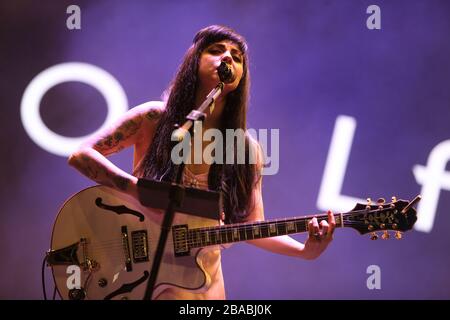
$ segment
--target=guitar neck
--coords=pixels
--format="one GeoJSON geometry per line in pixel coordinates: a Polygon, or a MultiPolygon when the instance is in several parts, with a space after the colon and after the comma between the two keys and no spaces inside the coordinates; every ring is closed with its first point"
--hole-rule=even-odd
{"type": "MultiPolygon", "coordinates": [[[[327,214],[316,215],[290,218],[264,221],[247,223],[242,223],[220,226],[203,228],[189,229],[187,235],[189,244],[191,248],[201,247],[224,244],[266,238],[285,235],[300,233],[308,231],[308,224],[311,219],[316,217],[319,223],[323,220],[328,220],[327,214]]],[[[344,227],[344,214],[338,213],[334,215],[336,222],[336,227],[344,227]]]]}

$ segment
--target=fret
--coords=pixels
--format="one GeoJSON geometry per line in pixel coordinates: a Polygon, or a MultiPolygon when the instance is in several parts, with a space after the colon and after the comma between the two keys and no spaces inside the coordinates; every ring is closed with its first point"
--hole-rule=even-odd
{"type": "Polygon", "coordinates": [[[193,245],[194,246],[196,247],[197,246],[196,239],[196,232],[193,232],[192,234],[191,241],[193,245]]]}
{"type": "Polygon", "coordinates": [[[286,233],[286,227],[285,223],[278,223],[277,226],[277,235],[285,235],[286,233]]]}
{"type": "Polygon", "coordinates": [[[297,233],[300,229],[300,232],[307,231],[305,225],[305,220],[299,220],[295,222],[296,226],[297,233]]]}
{"type": "Polygon", "coordinates": [[[233,240],[233,229],[231,228],[227,228],[226,230],[227,238],[227,242],[232,242],[233,240]]]}
{"type": "Polygon", "coordinates": [[[192,246],[192,240],[191,242],[192,234],[192,230],[189,230],[187,234],[187,240],[190,246],[192,246]]]}
{"type": "Polygon", "coordinates": [[[253,235],[255,239],[257,239],[261,238],[260,227],[259,225],[253,225],[252,228],[253,235]]]}
{"type": "Polygon", "coordinates": [[[205,243],[208,244],[210,243],[210,239],[209,232],[207,229],[204,233],[205,233],[205,243]]]}
{"type": "Polygon", "coordinates": [[[267,223],[265,223],[260,226],[261,233],[261,237],[263,238],[270,237],[269,226],[267,223]]]}
{"type": "Polygon", "coordinates": [[[239,227],[239,232],[241,241],[242,240],[247,240],[247,234],[245,228],[246,227],[239,227]]]}
{"type": "Polygon", "coordinates": [[[286,229],[288,234],[293,233],[296,231],[295,224],[293,221],[288,221],[290,222],[286,222],[286,229]]]}
{"type": "Polygon", "coordinates": [[[269,224],[269,227],[270,235],[273,235],[278,234],[277,230],[276,223],[273,223],[269,224]]]}
{"type": "Polygon", "coordinates": [[[233,238],[232,236],[233,241],[240,241],[240,235],[237,227],[236,227],[232,229],[233,231],[233,238]]]}
{"type": "Polygon", "coordinates": [[[246,239],[249,240],[253,240],[254,238],[253,232],[253,228],[251,226],[247,226],[245,229],[246,235],[246,239]]]}
{"type": "Polygon", "coordinates": [[[227,237],[226,230],[222,230],[224,231],[220,232],[220,237],[222,245],[223,243],[227,243],[227,237]]]}
{"type": "Polygon", "coordinates": [[[201,234],[199,230],[196,231],[196,237],[195,235],[196,240],[195,241],[197,246],[200,246],[201,244],[201,234]]]}
{"type": "Polygon", "coordinates": [[[205,246],[206,244],[206,236],[204,231],[202,230],[200,233],[200,238],[202,246],[205,246]]]}
{"type": "Polygon", "coordinates": [[[191,230],[190,235],[190,239],[189,239],[191,244],[195,247],[195,230],[191,230]]]}
{"type": "Polygon", "coordinates": [[[216,242],[217,244],[221,244],[222,243],[221,238],[221,234],[220,229],[218,229],[215,231],[216,237],[216,242]]]}
{"type": "Polygon", "coordinates": [[[214,230],[212,230],[210,234],[211,242],[213,244],[217,244],[218,242],[216,234],[216,231],[214,230]]]}

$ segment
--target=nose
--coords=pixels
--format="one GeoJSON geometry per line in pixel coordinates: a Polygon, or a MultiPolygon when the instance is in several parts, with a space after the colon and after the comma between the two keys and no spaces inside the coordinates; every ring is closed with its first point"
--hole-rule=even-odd
{"type": "Polygon", "coordinates": [[[225,51],[221,60],[226,63],[228,64],[232,64],[233,58],[232,60],[231,53],[228,51],[226,51],[226,53],[225,51]]]}

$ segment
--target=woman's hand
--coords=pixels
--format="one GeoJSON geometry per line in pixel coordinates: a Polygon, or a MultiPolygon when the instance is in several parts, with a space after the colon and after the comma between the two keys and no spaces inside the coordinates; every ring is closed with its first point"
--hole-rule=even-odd
{"type": "Polygon", "coordinates": [[[315,217],[308,223],[308,238],[305,243],[302,255],[305,259],[314,259],[318,257],[327,247],[332,240],[336,222],[333,214],[330,210],[327,212],[328,216],[328,222],[324,220],[321,220],[320,225],[315,217]]]}

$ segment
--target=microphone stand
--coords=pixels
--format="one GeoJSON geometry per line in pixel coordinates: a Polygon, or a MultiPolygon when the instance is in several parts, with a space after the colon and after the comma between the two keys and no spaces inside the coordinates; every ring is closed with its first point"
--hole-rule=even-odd
{"type": "Polygon", "coordinates": [[[187,133],[191,130],[192,126],[195,121],[203,121],[206,117],[205,110],[213,104],[216,98],[220,95],[222,91],[224,86],[224,82],[219,82],[219,84],[209,93],[204,101],[199,108],[190,112],[186,117],[187,121],[183,125],[173,132],[172,137],[172,141],[178,142],[182,142],[187,133]]]}
{"type": "MultiPolygon", "coordinates": [[[[144,300],[150,300],[152,297],[161,262],[163,255],[166,242],[174,218],[175,208],[180,206],[183,200],[185,189],[181,182],[186,160],[190,153],[187,153],[183,155],[184,159],[179,165],[175,165],[175,174],[169,192],[169,203],[166,209],[161,228],[161,232],[155,254],[149,279],[147,283],[146,291],[144,296],[144,300]]],[[[177,128],[172,135],[172,141],[174,145],[184,140],[188,132],[192,135],[193,131],[193,125],[195,121],[202,121],[206,118],[206,114],[204,111],[214,103],[216,98],[220,95],[225,84],[221,81],[208,95],[205,100],[198,109],[192,111],[187,115],[186,120],[182,127],[177,128]]]]}

